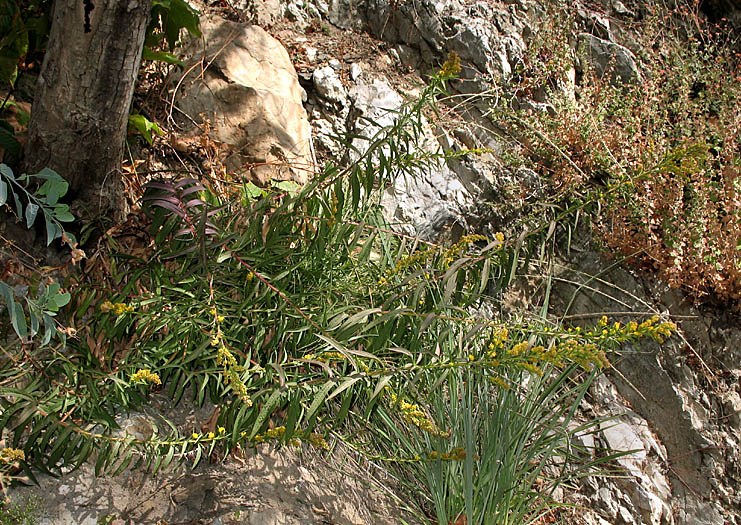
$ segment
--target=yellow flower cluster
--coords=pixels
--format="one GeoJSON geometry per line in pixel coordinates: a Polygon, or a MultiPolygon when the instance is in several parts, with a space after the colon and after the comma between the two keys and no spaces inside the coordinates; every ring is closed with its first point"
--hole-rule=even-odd
{"type": "MultiPolygon", "coordinates": [[[[677,330],[677,325],[672,322],[662,322],[659,316],[655,315],[640,323],[633,321],[627,323],[623,326],[620,322],[615,322],[611,326],[606,316],[603,316],[598,323],[597,327],[583,333],[587,338],[594,338],[600,341],[613,341],[619,343],[638,339],[646,337],[650,337],[661,343],[667,337],[677,330]]],[[[574,331],[579,334],[579,328],[574,331]]]]}
{"type": "MultiPolygon", "coordinates": [[[[288,443],[293,446],[301,446],[302,440],[307,442],[315,448],[327,451],[330,449],[329,445],[322,435],[317,433],[307,433],[301,430],[296,430],[288,443]]],[[[264,443],[267,440],[282,440],[286,433],[286,426],[278,426],[272,429],[268,429],[264,434],[256,434],[252,441],[256,444],[264,443]]]]}
{"type": "Polygon", "coordinates": [[[12,448],[3,448],[0,452],[0,461],[7,464],[12,463],[16,461],[25,461],[25,454],[23,450],[12,448]]]}
{"type": "Polygon", "coordinates": [[[503,348],[505,342],[507,341],[509,333],[507,328],[498,328],[492,332],[489,342],[488,346],[487,357],[490,359],[495,359],[497,356],[497,350],[503,348]]]}
{"type": "Polygon", "coordinates": [[[546,351],[543,352],[544,359],[552,362],[557,365],[561,364],[565,361],[572,361],[587,369],[592,365],[602,368],[609,367],[609,362],[604,351],[595,344],[590,342],[586,342],[575,338],[570,338],[565,341],[556,344],[554,349],[550,352],[546,351]]]}
{"type": "Polygon", "coordinates": [[[434,256],[434,250],[429,248],[423,249],[400,259],[395,266],[389,273],[390,276],[400,273],[406,269],[412,267],[421,266],[434,256]]]}
{"type": "MultiPolygon", "coordinates": [[[[421,268],[432,259],[436,256],[436,250],[428,247],[420,250],[410,255],[401,258],[392,269],[388,272],[386,276],[379,279],[378,284],[383,285],[388,284],[388,278],[403,272],[408,269],[413,268],[421,268]]],[[[487,241],[486,236],[475,234],[473,235],[465,235],[456,243],[442,252],[441,255],[443,269],[447,269],[467,248],[470,244],[480,241],[487,241]]],[[[504,237],[502,233],[496,233],[495,238],[500,241],[503,241],[504,237]]],[[[429,280],[430,274],[424,272],[424,278],[429,280]]]]}
{"type": "Polygon", "coordinates": [[[466,456],[466,452],[464,447],[457,447],[448,452],[439,453],[435,451],[433,451],[428,454],[429,459],[433,460],[437,460],[460,461],[465,460],[466,456]]]}
{"type": "Polygon", "coordinates": [[[401,399],[400,400],[396,394],[392,393],[390,395],[392,406],[398,406],[401,411],[403,418],[408,422],[426,432],[434,436],[445,437],[449,437],[449,433],[445,432],[438,428],[436,424],[422,412],[418,405],[410,403],[401,399]]]}
{"type": "Polygon", "coordinates": [[[529,345],[527,341],[523,341],[516,344],[511,348],[507,352],[507,354],[514,357],[518,357],[526,352],[527,352],[529,345]]]}
{"type": "Polygon", "coordinates": [[[500,377],[495,375],[492,375],[488,377],[490,381],[496,385],[504,390],[508,390],[511,388],[509,384],[500,377]]]}
{"type": "Polygon", "coordinates": [[[313,353],[307,354],[302,357],[304,359],[311,360],[315,360],[324,362],[328,362],[333,359],[341,360],[345,360],[346,356],[340,352],[329,351],[327,352],[321,352],[317,354],[313,353]]]}
{"type": "Polygon", "coordinates": [[[153,373],[150,369],[141,369],[131,375],[130,380],[132,382],[141,382],[148,383],[154,385],[161,385],[161,381],[159,376],[157,373],[153,373]]]}
{"type": "Polygon", "coordinates": [[[109,301],[105,301],[100,307],[100,310],[105,313],[112,312],[116,315],[121,315],[125,313],[134,313],[134,307],[123,303],[113,303],[109,301]]]}
{"type": "MultiPolygon", "coordinates": [[[[204,435],[194,432],[191,435],[191,440],[212,440],[216,439],[217,434],[212,431],[204,435]]],[[[225,435],[226,431],[225,427],[221,426],[217,429],[219,437],[225,435]]]]}
{"type": "Polygon", "coordinates": [[[329,445],[322,435],[317,433],[310,433],[308,437],[309,443],[316,448],[327,451],[330,449],[329,445]]]}
{"type": "Polygon", "coordinates": [[[460,73],[461,69],[461,60],[459,55],[454,51],[450,51],[448,55],[447,59],[442,65],[440,70],[438,74],[440,78],[444,79],[448,79],[452,78],[456,76],[460,73]]]}

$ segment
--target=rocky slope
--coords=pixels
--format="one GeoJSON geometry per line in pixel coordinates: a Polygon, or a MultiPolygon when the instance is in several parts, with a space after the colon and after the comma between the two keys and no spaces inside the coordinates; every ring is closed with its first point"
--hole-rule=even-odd
{"type": "MultiPolygon", "coordinates": [[[[333,136],[370,135],[379,127],[393,122],[394,111],[417,92],[424,76],[454,50],[462,60],[461,80],[451,85],[457,94],[487,93],[499,79],[515,73],[547,10],[534,0],[489,1],[301,0],[285,4],[274,0],[250,0],[204,9],[203,27],[205,44],[188,47],[189,71],[173,84],[175,119],[187,138],[174,149],[192,151],[206,119],[212,140],[221,144],[226,167],[259,184],[274,178],[303,181],[324,159],[348,154],[333,136]]],[[[587,479],[580,491],[566,497],[583,508],[574,519],[580,523],[628,525],[720,525],[740,522],[739,464],[741,329],[734,314],[696,308],[680,293],[613,263],[583,241],[574,245],[558,272],[549,313],[578,323],[607,312],[667,314],[680,324],[680,335],[661,347],[628,348],[613,357],[614,369],[595,384],[584,415],[617,416],[596,434],[583,437],[589,444],[633,452],[619,459],[625,475],[617,479],[587,479]]],[[[159,481],[134,474],[107,481],[94,480],[86,468],[61,483],[44,480],[41,492],[59,494],[48,502],[49,523],[99,523],[102,517],[132,522],[233,523],[395,523],[395,503],[376,487],[366,494],[359,483],[321,466],[319,473],[293,455],[271,453],[166,476],[159,481]]],[[[440,119],[425,121],[422,147],[430,151],[488,147],[491,153],[454,159],[402,180],[386,191],[383,203],[387,219],[426,239],[458,238],[462,232],[490,233],[508,229],[523,202],[512,187],[537,195],[542,189],[537,176],[528,169],[509,169],[501,159],[507,145],[484,116],[490,103],[482,96],[464,105],[452,99],[440,119]]],[[[639,7],[608,0],[572,6],[578,29],[573,35],[574,50],[581,45],[595,69],[617,81],[641,83],[643,74],[628,23],[639,16],[639,7]]],[[[537,94],[517,102],[536,111],[553,111],[546,98],[537,94]]],[[[575,59],[563,89],[576,94],[579,64],[575,59]]],[[[362,151],[363,139],[355,137],[352,144],[362,151]]]]}

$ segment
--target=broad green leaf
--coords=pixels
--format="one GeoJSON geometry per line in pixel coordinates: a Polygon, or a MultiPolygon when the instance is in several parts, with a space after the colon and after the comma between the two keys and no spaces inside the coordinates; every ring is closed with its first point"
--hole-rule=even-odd
{"type": "Polygon", "coordinates": [[[65,204],[59,204],[54,207],[53,212],[54,218],[60,222],[72,222],[76,219],[69,211],[69,206],[65,204]]]}
{"type": "Polygon", "coordinates": [[[57,238],[61,237],[62,231],[56,223],[52,222],[49,218],[45,216],[45,221],[47,237],[47,246],[51,245],[51,242],[57,238]]]}
{"type": "Polygon", "coordinates": [[[71,298],[70,292],[65,292],[63,293],[59,293],[51,298],[54,306],[54,310],[53,308],[52,311],[56,311],[60,308],[68,304],[71,298]]]}
{"type": "Polygon", "coordinates": [[[301,189],[300,185],[293,181],[287,180],[289,181],[279,181],[273,183],[273,187],[277,189],[291,194],[295,194],[301,189]]]}
{"type": "Polygon", "coordinates": [[[242,186],[243,196],[250,200],[255,199],[262,197],[266,194],[264,189],[260,188],[253,183],[249,182],[242,186]]]}
{"type": "Polygon", "coordinates": [[[3,180],[0,180],[0,206],[1,206],[7,202],[8,202],[8,183],[3,180]]]}
{"type": "Polygon", "coordinates": [[[32,175],[33,177],[40,178],[46,180],[60,182],[67,184],[65,180],[55,171],[50,168],[46,167],[41,169],[38,173],[32,175]]]}
{"type": "Polygon", "coordinates": [[[162,51],[157,51],[145,46],[142,55],[142,60],[159,61],[174,65],[184,66],[184,62],[171,53],[162,51]]]}
{"type": "Polygon", "coordinates": [[[156,123],[150,121],[142,115],[130,115],[128,119],[129,124],[129,128],[135,130],[144,137],[147,142],[151,145],[153,142],[153,132],[161,136],[165,134],[156,123]]]}
{"type": "Polygon", "coordinates": [[[39,206],[33,203],[29,203],[26,208],[25,212],[25,216],[27,228],[31,228],[37,216],[38,212],[40,208],[39,206]]]}
{"type": "Polygon", "coordinates": [[[14,309],[13,305],[15,304],[14,295],[13,289],[3,281],[0,281],[0,296],[4,301],[8,309],[10,317],[12,318],[14,314],[14,309]]]}
{"type": "Polygon", "coordinates": [[[16,333],[19,337],[24,338],[28,335],[28,330],[27,326],[24,312],[22,307],[20,303],[15,303],[14,306],[15,313],[12,317],[12,324],[14,329],[16,333]]]}
{"type": "Polygon", "coordinates": [[[5,164],[1,163],[0,164],[0,174],[5,177],[12,181],[15,181],[15,177],[11,168],[5,164]]]}

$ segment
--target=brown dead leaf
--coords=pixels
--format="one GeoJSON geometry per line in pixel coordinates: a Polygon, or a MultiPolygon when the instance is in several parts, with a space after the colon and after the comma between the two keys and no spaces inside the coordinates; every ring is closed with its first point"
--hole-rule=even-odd
{"type": "Polygon", "coordinates": [[[465,514],[461,514],[456,520],[455,522],[452,522],[448,525],[468,525],[468,522],[467,517],[465,514]]]}
{"type": "Polygon", "coordinates": [[[218,405],[214,410],[210,417],[202,424],[201,428],[201,432],[205,434],[211,432],[215,432],[218,419],[220,412],[220,408],[218,405]]]}

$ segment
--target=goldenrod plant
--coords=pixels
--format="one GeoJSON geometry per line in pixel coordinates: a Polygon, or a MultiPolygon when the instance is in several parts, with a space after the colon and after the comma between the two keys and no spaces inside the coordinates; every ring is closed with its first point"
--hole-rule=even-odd
{"type": "Polygon", "coordinates": [[[465,513],[471,523],[517,523],[512,516],[535,516],[544,508],[534,484],[550,473],[556,457],[570,458],[567,426],[592,374],[607,366],[606,352],[645,335],[666,337],[673,326],[655,319],[635,326],[603,322],[592,330],[578,331],[540,323],[510,322],[480,314],[512,276],[520,246],[500,233],[491,238],[469,233],[449,247],[395,233],[383,219],[378,206],[382,190],[398,177],[445,161],[448,152],[417,153],[424,115],[436,112],[435,102],[460,66],[452,55],[417,99],[398,110],[394,124],[373,134],[347,167],[329,165],[302,189],[278,183],[259,191],[247,186],[218,194],[208,182],[187,177],[150,183],[144,201],[152,220],[146,250],[123,252],[109,238],[101,277],[89,280],[72,275],[66,285],[72,295],[64,322],[76,336],[62,343],[21,340],[5,349],[0,365],[0,428],[11,447],[24,455],[18,466],[32,477],[35,468],[56,473],[92,459],[99,475],[142,465],[155,473],[176,461],[197,465],[204,458],[251,446],[305,444],[326,451],[340,440],[366,456],[413,468],[422,474],[417,490],[435,500],[434,508],[418,507],[445,522],[465,513]],[[213,428],[180,428],[163,417],[151,419],[148,436],[127,435],[117,427],[116,415],[145,405],[152,395],[218,406],[213,428]],[[500,472],[496,466],[503,456],[509,466],[500,472]],[[491,493],[498,493],[495,515],[491,493]]]}

